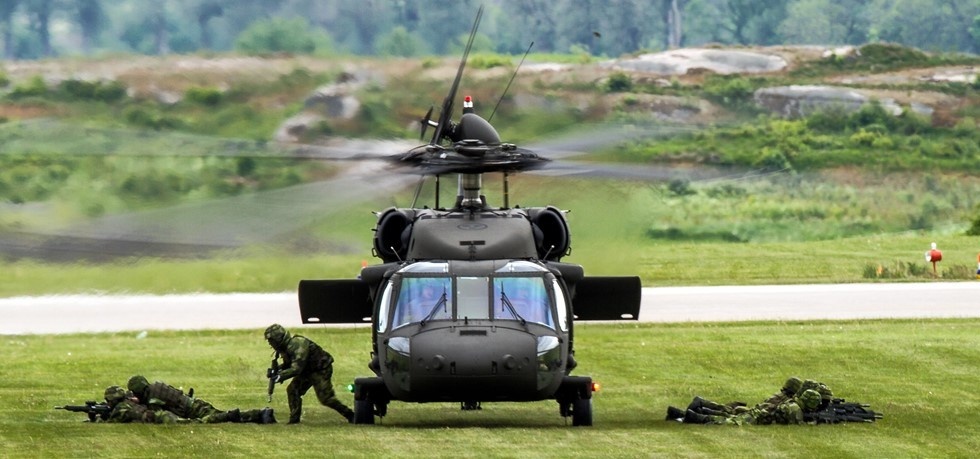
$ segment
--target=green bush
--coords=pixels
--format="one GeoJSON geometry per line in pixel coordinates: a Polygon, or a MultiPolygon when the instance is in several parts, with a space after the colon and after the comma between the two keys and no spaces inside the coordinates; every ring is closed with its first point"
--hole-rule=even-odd
{"type": "Polygon", "coordinates": [[[216,88],[198,87],[190,87],[185,93],[186,100],[193,103],[201,105],[213,107],[218,105],[224,100],[224,95],[222,91],[216,88]]]}
{"type": "Polygon", "coordinates": [[[70,100],[89,100],[105,102],[116,102],[122,99],[126,96],[126,87],[121,83],[115,81],[107,82],[96,81],[92,82],[88,81],[70,79],[62,81],[59,85],[58,89],[60,93],[70,100]]]}
{"type": "Polygon", "coordinates": [[[49,89],[41,76],[37,75],[31,78],[25,83],[15,86],[13,90],[7,96],[12,99],[22,99],[32,97],[42,97],[48,94],[49,89]]]}
{"type": "Polygon", "coordinates": [[[135,126],[157,130],[170,129],[179,128],[185,124],[178,118],[161,114],[156,109],[134,106],[124,110],[123,117],[128,123],[135,126]]]}
{"type": "Polygon", "coordinates": [[[624,72],[613,72],[608,78],[602,88],[607,92],[611,93],[618,92],[628,92],[632,91],[633,83],[631,76],[624,72]]]}
{"type": "Polygon", "coordinates": [[[512,59],[510,56],[493,53],[479,53],[471,56],[468,65],[475,69],[487,69],[495,67],[510,67],[512,64],[512,59]]]}
{"type": "Polygon", "coordinates": [[[725,105],[740,105],[750,101],[756,89],[752,81],[737,75],[710,75],[705,79],[704,88],[704,94],[710,99],[725,105]]]}
{"type": "Polygon", "coordinates": [[[0,88],[7,87],[10,83],[10,82],[9,78],[5,72],[1,71],[0,72],[0,88]]]}

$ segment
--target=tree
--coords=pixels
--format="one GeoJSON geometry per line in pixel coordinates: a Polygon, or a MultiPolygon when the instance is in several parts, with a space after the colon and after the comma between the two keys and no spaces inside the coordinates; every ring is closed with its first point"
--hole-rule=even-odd
{"type": "Polygon", "coordinates": [[[196,18],[200,32],[200,43],[202,48],[207,49],[213,49],[213,40],[209,24],[211,20],[224,14],[224,7],[216,0],[205,0],[198,4],[194,10],[194,14],[196,18]]]}
{"type": "Polygon", "coordinates": [[[406,27],[398,26],[376,40],[375,48],[377,53],[384,56],[410,57],[419,55],[422,51],[424,46],[422,42],[413,34],[407,31],[406,27]]]}
{"type": "Polygon", "coordinates": [[[311,54],[318,50],[328,53],[330,45],[330,37],[321,31],[313,29],[306,20],[298,18],[292,19],[272,18],[272,19],[256,21],[240,34],[235,43],[236,49],[247,54],[260,54],[284,52],[302,54],[311,54]]]}
{"type": "Polygon", "coordinates": [[[784,42],[798,44],[851,44],[856,45],[866,43],[868,39],[870,23],[868,15],[868,6],[871,0],[797,0],[788,5],[786,18],[778,27],[779,35],[784,42]]]}
{"type": "Polygon", "coordinates": [[[13,14],[18,5],[19,0],[5,0],[0,2],[0,35],[3,41],[3,57],[7,59],[14,59],[13,49],[14,51],[13,40],[13,14]]]}
{"type": "Polygon", "coordinates": [[[36,35],[38,42],[40,56],[47,57],[53,55],[53,50],[51,46],[50,23],[51,16],[54,10],[54,0],[26,0],[24,6],[28,17],[29,27],[32,32],[36,35]]]}
{"type": "Polygon", "coordinates": [[[85,54],[90,54],[93,45],[97,39],[98,35],[107,19],[100,0],[76,0],[75,7],[75,11],[76,19],[81,29],[82,39],[81,46],[85,54]]]}
{"type": "Polygon", "coordinates": [[[980,14],[980,4],[975,0],[950,0],[942,2],[936,2],[929,0],[874,0],[870,6],[874,20],[873,25],[882,40],[894,42],[929,50],[955,51],[972,49],[972,38],[969,33],[973,18],[980,14]]]}
{"type": "Polygon", "coordinates": [[[666,36],[665,45],[667,49],[680,48],[682,41],[682,28],[683,24],[682,15],[683,2],[680,0],[662,0],[662,15],[664,24],[666,31],[666,36]]]}
{"type": "Polygon", "coordinates": [[[721,25],[730,33],[734,42],[745,45],[752,44],[769,45],[778,43],[776,29],[786,16],[786,2],[782,0],[726,0],[724,6],[727,13],[727,20],[721,25]]]}

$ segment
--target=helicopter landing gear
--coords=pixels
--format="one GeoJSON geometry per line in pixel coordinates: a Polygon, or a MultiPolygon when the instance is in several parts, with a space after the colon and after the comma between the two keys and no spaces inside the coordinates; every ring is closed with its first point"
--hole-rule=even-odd
{"type": "Polygon", "coordinates": [[[572,417],[572,426],[593,426],[593,419],[592,400],[593,384],[590,377],[565,376],[556,395],[556,399],[559,405],[560,415],[565,418],[572,417]]]}
{"type": "Polygon", "coordinates": [[[463,411],[482,410],[481,403],[478,401],[466,401],[460,403],[460,409],[463,411]]]}
{"type": "Polygon", "coordinates": [[[572,426],[593,426],[592,411],[592,398],[588,399],[576,399],[572,404],[572,426]]]}
{"type": "Polygon", "coordinates": [[[354,400],[354,411],[353,424],[374,424],[374,410],[373,403],[369,400],[354,400]]]}
{"type": "Polygon", "coordinates": [[[375,424],[375,416],[384,417],[387,412],[387,406],[390,401],[390,396],[380,378],[356,378],[354,384],[354,415],[352,421],[353,424],[375,424]]]}

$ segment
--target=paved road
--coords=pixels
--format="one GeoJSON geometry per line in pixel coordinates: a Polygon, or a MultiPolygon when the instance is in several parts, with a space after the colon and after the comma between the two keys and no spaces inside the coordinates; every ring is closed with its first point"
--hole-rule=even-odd
{"type": "MultiPolygon", "coordinates": [[[[980,282],[929,283],[705,287],[644,288],[640,320],[647,322],[708,322],[713,321],[907,318],[980,317],[980,282]]],[[[0,335],[134,331],[172,329],[222,329],[261,328],[276,322],[292,327],[300,324],[296,295],[292,293],[256,294],[139,296],[72,296],[20,297],[0,299],[0,335]]]]}

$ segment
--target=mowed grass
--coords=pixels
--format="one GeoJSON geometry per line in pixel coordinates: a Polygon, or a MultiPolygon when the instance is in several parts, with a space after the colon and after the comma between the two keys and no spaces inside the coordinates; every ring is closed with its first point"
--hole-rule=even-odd
{"type": "MultiPolygon", "coordinates": [[[[980,422],[980,398],[976,389],[976,370],[980,365],[980,320],[905,320],[667,324],[577,324],[577,374],[593,376],[603,387],[594,398],[594,427],[574,428],[564,423],[554,402],[485,404],[482,411],[461,412],[455,404],[409,404],[393,402],[382,425],[351,426],[308,394],[302,425],[115,425],[82,423],[83,415],[53,410],[53,406],[100,398],[105,386],[124,383],[135,372],[189,389],[220,408],[266,406],[264,371],[271,355],[258,330],[190,332],[150,332],[144,339],[133,333],[2,337],[0,354],[5,370],[0,382],[0,439],[7,457],[274,456],[305,455],[351,457],[407,456],[466,457],[648,457],[655,456],[694,457],[971,457],[980,446],[974,427],[980,422]],[[886,417],[877,423],[809,426],[713,426],[685,425],[663,420],[667,405],[684,406],[696,394],[724,402],[736,400],[754,403],[775,392],[789,374],[818,379],[832,386],[836,396],[867,403],[886,417]]],[[[297,330],[325,346],[336,358],[334,384],[342,400],[351,405],[353,397],[343,389],[355,376],[367,375],[370,329],[317,327],[297,330]]],[[[284,421],[287,411],[284,389],[279,387],[271,405],[284,421]]]]}
{"type": "MultiPolygon", "coordinates": [[[[650,241],[626,236],[621,237],[573,238],[573,254],[562,261],[583,264],[588,275],[639,275],[645,286],[831,283],[875,282],[863,276],[868,264],[892,268],[898,263],[913,263],[932,273],[923,256],[931,241],[938,241],[945,257],[938,265],[938,279],[950,281],[974,280],[979,243],[976,236],[921,234],[910,233],[857,237],[828,241],[749,243],[650,241]]],[[[57,264],[23,261],[0,264],[4,272],[0,287],[0,297],[54,294],[107,294],[140,293],[165,294],[199,292],[271,292],[294,291],[300,279],[355,278],[363,263],[379,263],[366,248],[362,254],[263,255],[202,260],[176,260],[146,259],[107,264],[57,264]]],[[[928,281],[933,278],[927,275],[890,281],[928,281]]]]}

